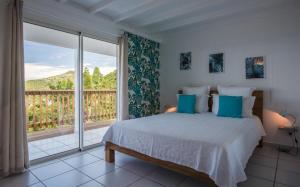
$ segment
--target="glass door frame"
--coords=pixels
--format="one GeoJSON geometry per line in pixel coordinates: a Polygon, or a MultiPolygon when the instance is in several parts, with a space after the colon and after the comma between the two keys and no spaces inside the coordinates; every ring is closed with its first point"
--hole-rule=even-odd
{"type": "MultiPolygon", "coordinates": [[[[84,102],[83,91],[84,91],[83,84],[83,55],[84,51],[83,46],[83,38],[85,37],[111,43],[116,45],[116,55],[117,53],[116,59],[117,77],[119,77],[119,73],[118,62],[119,64],[118,55],[118,49],[119,45],[116,39],[115,42],[99,38],[89,34],[75,31],[61,27],[43,23],[31,20],[25,18],[22,23],[26,23],[59,31],[75,35],[78,37],[78,42],[77,61],[75,66],[75,70],[76,74],[74,84],[75,82],[75,128],[78,128],[79,138],[79,144],[78,148],[70,149],[70,150],[54,154],[49,156],[43,157],[30,161],[31,164],[36,164],[40,163],[65,156],[75,153],[79,151],[87,150],[101,145],[101,143],[97,143],[92,145],[84,146],[84,110],[83,106],[84,102]]],[[[118,110],[119,102],[118,91],[119,93],[119,81],[117,78],[117,87],[116,91],[117,95],[116,100],[116,114],[118,119],[119,114],[118,110]]]]}
{"type": "Polygon", "coordinates": [[[79,129],[79,150],[82,151],[83,149],[83,144],[84,128],[83,117],[84,119],[83,110],[83,98],[84,100],[83,93],[83,36],[81,32],[80,32],[78,36],[79,36],[78,61],[76,69],[77,70],[76,77],[76,83],[77,89],[75,89],[75,93],[77,96],[75,100],[77,103],[77,110],[75,114],[77,120],[75,120],[75,124],[79,129]]]}

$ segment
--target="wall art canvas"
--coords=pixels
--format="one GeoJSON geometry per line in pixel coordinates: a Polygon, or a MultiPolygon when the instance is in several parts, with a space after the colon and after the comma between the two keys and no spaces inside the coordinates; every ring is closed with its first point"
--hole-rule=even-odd
{"type": "Polygon", "coordinates": [[[180,70],[190,70],[191,68],[191,52],[186,52],[188,53],[181,53],[180,56],[180,70]]]}
{"type": "Polygon", "coordinates": [[[260,78],[264,78],[264,69],[265,63],[263,55],[258,57],[250,57],[246,58],[245,62],[246,70],[246,79],[260,78]]]}
{"type": "Polygon", "coordinates": [[[219,73],[224,71],[224,53],[216,53],[214,54],[210,54],[209,57],[209,73],[219,73]]]}

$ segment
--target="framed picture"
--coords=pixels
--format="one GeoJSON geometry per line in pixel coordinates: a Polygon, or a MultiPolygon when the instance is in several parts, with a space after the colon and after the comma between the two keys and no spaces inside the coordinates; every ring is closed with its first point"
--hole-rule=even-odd
{"type": "Polygon", "coordinates": [[[186,52],[188,53],[181,53],[180,56],[180,70],[190,70],[191,68],[191,52],[186,52]]]}
{"type": "Polygon", "coordinates": [[[246,58],[245,62],[246,72],[246,79],[260,78],[264,78],[265,77],[264,72],[265,61],[263,56],[258,56],[260,57],[250,57],[246,58]]]}
{"type": "Polygon", "coordinates": [[[209,57],[209,73],[219,73],[224,71],[224,53],[216,53],[214,54],[210,54],[209,57]]]}

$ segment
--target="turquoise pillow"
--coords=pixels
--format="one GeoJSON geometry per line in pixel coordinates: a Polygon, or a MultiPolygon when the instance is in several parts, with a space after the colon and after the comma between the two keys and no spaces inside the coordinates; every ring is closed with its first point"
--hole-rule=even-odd
{"type": "Polygon", "coordinates": [[[177,112],[180,113],[186,113],[193,114],[195,111],[196,95],[179,95],[178,98],[177,112]]]}
{"type": "Polygon", "coordinates": [[[241,96],[219,96],[219,108],[217,116],[226,117],[238,118],[242,118],[243,101],[243,97],[241,96]]]}

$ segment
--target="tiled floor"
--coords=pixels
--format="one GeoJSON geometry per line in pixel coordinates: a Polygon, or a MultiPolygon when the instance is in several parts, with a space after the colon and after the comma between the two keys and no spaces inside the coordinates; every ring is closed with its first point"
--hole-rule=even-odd
{"type": "MultiPolygon", "coordinates": [[[[32,166],[28,172],[0,180],[0,187],[21,187],[25,186],[40,187],[44,186],[55,187],[71,187],[75,186],[88,187],[101,187],[105,186],[112,187],[123,187],[127,186],[136,187],[201,187],[208,187],[209,185],[204,183],[174,172],[155,166],[129,156],[119,153],[116,154],[116,160],[115,164],[108,163],[103,160],[104,156],[104,151],[102,146],[91,150],[41,164],[32,166]]],[[[289,186],[300,187],[300,155],[296,156],[292,156],[282,153],[278,153],[275,147],[265,145],[263,148],[257,148],[249,161],[246,170],[248,180],[239,184],[238,187],[285,187],[289,186]]]]}
{"type": "MultiPolygon", "coordinates": [[[[69,135],[64,135],[51,138],[50,138],[29,142],[29,156],[30,160],[34,160],[40,158],[58,153],[70,150],[76,148],[78,148],[79,140],[78,134],[67,134],[69,135]]],[[[101,140],[106,131],[107,131],[108,127],[101,127],[103,128],[99,128],[85,131],[84,134],[84,146],[86,146],[91,145],[96,143],[100,143],[101,140]]]]}

